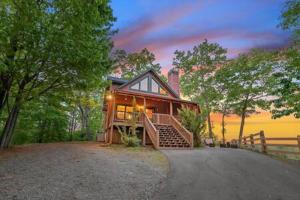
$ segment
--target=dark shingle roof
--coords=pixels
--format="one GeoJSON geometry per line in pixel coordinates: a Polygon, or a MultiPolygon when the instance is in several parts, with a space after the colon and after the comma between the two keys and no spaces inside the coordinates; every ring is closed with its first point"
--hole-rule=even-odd
{"type": "Polygon", "coordinates": [[[129,81],[121,78],[110,76],[108,76],[107,79],[108,80],[112,81],[112,83],[119,84],[124,84],[128,82],[129,81]]]}

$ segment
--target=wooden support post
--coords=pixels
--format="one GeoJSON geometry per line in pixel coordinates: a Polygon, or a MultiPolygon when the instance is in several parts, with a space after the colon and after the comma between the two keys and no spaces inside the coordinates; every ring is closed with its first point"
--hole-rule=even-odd
{"type": "Polygon", "coordinates": [[[144,126],[143,130],[143,134],[142,145],[145,146],[146,146],[146,131],[144,126]]]}
{"type": "Polygon", "coordinates": [[[297,136],[298,143],[299,153],[300,151],[300,135],[297,136]]]}
{"type": "Polygon", "coordinates": [[[260,131],[260,138],[262,151],[263,153],[267,153],[266,139],[265,138],[264,131],[260,131]]]}
{"type": "Polygon", "coordinates": [[[252,150],[256,149],[255,148],[254,142],[254,138],[253,134],[250,134],[250,141],[252,150]]]}
{"type": "Polygon", "coordinates": [[[174,103],[170,102],[170,115],[173,116],[173,104],[174,103]]]}
{"type": "Polygon", "coordinates": [[[247,142],[246,137],[243,137],[243,143],[246,148],[247,146],[247,142]]]}
{"type": "Polygon", "coordinates": [[[116,110],[115,105],[115,94],[113,97],[112,111],[111,124],[111,125],[109,137],[109,144],[112,144],[113,130],[113,124],[115,116],[115,108],[116,110]]]}

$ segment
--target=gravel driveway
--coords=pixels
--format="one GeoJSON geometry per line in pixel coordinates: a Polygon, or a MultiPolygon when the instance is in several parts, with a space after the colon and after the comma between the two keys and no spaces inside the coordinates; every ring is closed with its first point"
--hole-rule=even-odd
{"type": "Polygon", "coordinates": [[[0,200],[19,199],[50,199],[57,200],[64,199],[68,200],[77,199],[86,199],[90,200],[97,199],[149,199],[161,182],[166,176],[168,164],[167,159],[160,152],[145,148],[132,149],[128,149],[117,147],[101,147],[97,144],[82,143],[80,144],[53,144],[31,145],[24,147],[20,147],[4,152],[0,152],[0,200]]]}
{"type": "Polygon", "coordinates": [[[229,149],[208,148],[199,150],[168,150],[163,151],[170,160],[170,172],[163,188],[154,199],[165,200],[220,200],[288,200],[300,200],[300,167],[296,165],[291,165],[271,158],[262,154],[239,149],[229,149]]]}

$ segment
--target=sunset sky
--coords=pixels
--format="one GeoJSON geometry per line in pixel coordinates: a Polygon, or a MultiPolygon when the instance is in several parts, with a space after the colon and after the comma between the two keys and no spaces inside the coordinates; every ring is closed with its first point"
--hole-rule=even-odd
{"type": "MultiPolygon", "coordinates": [[[[246,52],[252,48],[276,49],[284,47],[288,45],[291,33],[278,28],[279,18],[285,0],[158,0],[112,0],[111,5],[117,20],[113,27],[120,31],[113,37],[115,48],[119,48],[124,49],[128,52],[134,52],[146,48],[155,54],[157,62],[160,63],[164,74],[171,68],[175,50],[187,50],[200,43],[206,38],[210,42],[216,42],[228,50],[228,58],[234,58],[240,53],[246,52]]],[[[248,118],[245,129],[246,134],[264,129],[267,134],[271,134],[276,136],[291,135],[300,135],[300,120],[296,120],[292,117],[283,118],[278,120],[271,120],[270,114],[264,112],[261,114],[248,118]]],[[[228,119],[228,128],[227,135],[228,139],[236,138],[239,126],[239,118],[234,116],[228,119]]],[[[219,129],[220,119],[218,115],[214,115],[215,132],[220,133],[219,129]]]]}

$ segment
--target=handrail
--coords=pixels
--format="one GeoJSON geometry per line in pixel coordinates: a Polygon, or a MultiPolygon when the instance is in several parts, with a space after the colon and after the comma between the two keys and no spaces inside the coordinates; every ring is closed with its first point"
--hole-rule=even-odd
{"type": "Polygon", "coordinates": [[[153,112],[152,117],[151,121],[154,123],[161,124],[170,124],[170,115],[168,114],[158,113],[154,113],[153,112]]]}
{"type": "Polygon", "coordinates": [[[176,130],[177,128],[178,133],[188,142],[191,148],[193,147],[193,134],[184,127],[175,117],[168,114],[157,113],[153,113],[152,116],[152,121],[153,123],[164,124],[168,124],[172,125],[176,130]]]}
{"type": "Polygon", "coordinates": [[[173,125],[184,138],[190,145],[191,148],[193,148],[193,134],[184,127],[174,116],[170,116],[170,121],[172,126],[173,125]]]}
{"type": "Polygon", "coordinates": [[[144,112],[143,115],[143,121],[144,127],[146,130],[153,144],[155,149],[158,149],[159,147],[159,135],[158,131],[153,124],[149,118],[144,112]]]}

